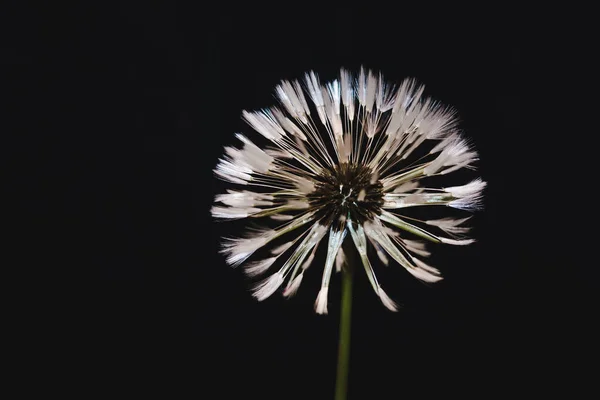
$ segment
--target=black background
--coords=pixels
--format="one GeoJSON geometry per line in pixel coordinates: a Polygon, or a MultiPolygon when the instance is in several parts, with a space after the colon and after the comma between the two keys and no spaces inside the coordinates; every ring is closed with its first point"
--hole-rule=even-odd
{"type": "MultiPolygon", "coordinates": [[[[540,205],[532,204],[530,193],[538,188],[526,175],[536,163],[531,151],[542,133],[522,130],[525,78],[518,21],[501,14],[434,18],[429,13],[375,8],[366,12],[348,4],[337,9],[246,11],[231,12],[227,6],[208,11],[190,3],[136,4],[124,2],[117,6],[84,6],[28,10],[26,25],[13,31],[21,44],[10,53],[13,80],[22,82],[9,109],[24,137],[22,166],[41,166],[37,180],[19,183],[31,221],[23,232],[42,243],[31,256],[74,267],[36,308],[44,314],[42,339],[32,339],[55,356],[43,359],[47,376],[56,368],[63,372],[51,384],[90,393],[171,393],[182,388],[200,398],[332,398],[336,365],[339,275],[333,277],[328,316],[317,316],[312,309],[319,281],[316,265],[296,298],[287,301],[276,295],[261,304],[252,300],[242,272],[227,267],[217,251],[219,236],[231,232],[225,223],[215,223],[208,213],[215,194],[224,188],[211,173],[224,145],[233,144],[233,132],[252,133],[240,118],[242,108],[250,110],[274,104],[273,89],[280,79],[296,79],[312,68],[325,80],[333,79],[341,66],[356,71],[362,65],[383,72],[389,81],[398,82],[410,75],[427,85],[426,94],[457,108],[462,126],[480,153],[480,174],[488,183],[484,210],[474,218],[476,245],[439,251],[437,258],[446,280],[429,288],[390,266],[382,283],[405,308],[393,314],[378,303],[363,275],[357,274],[354,303],[350,391],[352,398],[404,398],[413,391],[484,397],[530,389],[543,392],[578,375],[570,357],[585,356],[583,309],[566,305],[585,302],[589,293],[576,290],[582,276],[558,273],[560,264],[551,254],[560,241],[544,241],[547,232],[534,228],[540,205]],[[536,250],[541,242],[547,251],[536,250]]],[[[60,273],[47,271],[31,278],[44,287],[44,277],[60,273]]]]}

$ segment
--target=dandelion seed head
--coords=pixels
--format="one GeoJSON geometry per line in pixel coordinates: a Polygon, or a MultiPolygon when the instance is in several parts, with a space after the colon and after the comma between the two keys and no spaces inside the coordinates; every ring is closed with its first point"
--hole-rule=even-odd
{"type": "Polygon", "coordinates": [[[411,78],[397,85],[386,82],[381,74],[361,68],[358,74],[342,69],[339,78],[323,84],[315,72],[309,71],[302,80],[282,81],[274,90],[280,105],[255,111],[242,111],[242,117],[255,132],[254,136],[268,142],[266,146],[256,144],[250,135],[236,133],[237,144],[226,147],[214,170],[215,176],[232,186],[224,193],[216,195],[211,213],[219,221],[251,219],[265,227],[248,231],[244,237],[224,239],[221,251],[231,266],[243,265],[247,276],[254,277],[265,275],[254,286],[253,294],[260,302],[280,290],[285,297],[294,297],[316,266],[322,267],[321,286],[315,302],[315,312],[326,315],[331,276],[348,262],[343,243],[354,245],[371,286],[385,307],[395,312],[398,306],[380,286],[376,272],[380,267],[397,264],[418,279],[429,283],[442,280],[440,271],[422,260],[431,254],[424,244],[469,245],[475,240],[465,236],[470,228],[463,225],[470,217],[451,215],[447,218],[419,220],[407,215],[413,208],[435,207],[458,213],[472,212],[482,207],[485,183],[480,177],[461,185],[449,184],[441,187],[430,181],[462,169],[474,170],[478,155],[471,144],[458,129],[455,110],[424,96],[424,87],[411,78]],[[322,243],[328,253],[324,261],[316,256],[316,250],[322,243]],[[265,247],[267,256],[257,255],[265,247]],[[370,260],[380,260],[376,266],[370,260]]]}

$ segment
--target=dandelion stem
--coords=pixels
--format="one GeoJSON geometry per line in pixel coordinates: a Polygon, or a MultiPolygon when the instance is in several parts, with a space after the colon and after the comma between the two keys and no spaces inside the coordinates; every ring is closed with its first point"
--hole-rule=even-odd
{"type": "Polygon", "coordinates": [[[341,306],[339,336],[338,357],[335,400],[347,400],[348,377],[350,353],[351,325],[352,292],[353,280],[353,266],[351,262],[347,262],[345,266],[342,270],[342,287],[341,306]]]}

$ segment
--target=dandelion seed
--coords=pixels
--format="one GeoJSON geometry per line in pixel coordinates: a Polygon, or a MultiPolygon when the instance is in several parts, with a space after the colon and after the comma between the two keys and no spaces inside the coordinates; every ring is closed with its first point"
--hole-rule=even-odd
{"type": "Polygon", "coordinates": [[[460,169],[474,169],[478,154],[459,132],[454,110],[423,96],[423,87],[411,78],[396,86],[386,83],[381,75],[362,68],[356,78],[342,68],[340,78],[323,85],[314,72],[306,73],[304,81],[283,81],[274,91],[282,106],[253,112],[243,111],[243,119],[270,144],[263,149],[243,134],[236,134],[241,146],[226,148],[214,171],[217,177],[239,188],[217,195],[210,213],[221,220],[258,219],[271,228],[249,233],[245,238],[225,239],[222,250],[231,266],[244,265],[248,276],[269,275],[254,287],[254,297],[263,301],[281,288],[285,297],[291,297],[298,292],[308,267],[315,264],[316,250],[323,238],[327,246],[320,288],[315,304],[316,313],[326,314],[330,279],[334,267],[338,272],[348,261],[341,244],[347,240],[354,244],[373,290],[384,306],[393,311],[399,307],[382,289],[370,260],[374,254],[385,266],[393,260],[413,276],[426,282],[436,282],[442,279],[440,271],[421,260],[430,255],[423,241],[441,244],[466,245],[475,241],[464,236],[470,229],[461,225],[469,218],[446,218],[422,221],[406,217],[407,210],[414,207],[448,207],[458,213],[480,209],[485,182],[479,178],[460,186],[432,187],[430,177],[444,176],[460,169]],[[268,245],[270,257],[260,260],[252,260],[254,253],[268,245]]]}

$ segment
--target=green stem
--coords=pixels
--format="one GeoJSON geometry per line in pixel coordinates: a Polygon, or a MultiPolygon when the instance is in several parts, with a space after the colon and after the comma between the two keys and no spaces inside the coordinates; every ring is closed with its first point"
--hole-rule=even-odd
{"type": "Polygon", "coordinates": [[[352,292],[353,280],[353,267],[350,263],[346,263],[345,268],[342,269],[342,292],[339,336],[338,357],[337,374],[336,383],[335,400],[347,400],[348,377],[350,353],[351,325],[352,292]]]}

